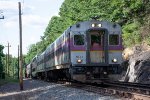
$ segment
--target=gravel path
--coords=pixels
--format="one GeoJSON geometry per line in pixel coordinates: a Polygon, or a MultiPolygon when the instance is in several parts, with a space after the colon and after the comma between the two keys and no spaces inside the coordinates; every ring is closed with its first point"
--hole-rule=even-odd
{"type": "Polygon", "coordinates": [[[58,84],[46,82],[36,80],[26,79],[28,80],[24,80],[24,90],[22,91],[20,91],[20,88],[18,83],[11,83],[4,85],[0,87],[0,100],[122,100],[117,98],[108,96],[101,96],[103,95],[93,93],[78,89],[64,86],[63,84],[58,84]]]}

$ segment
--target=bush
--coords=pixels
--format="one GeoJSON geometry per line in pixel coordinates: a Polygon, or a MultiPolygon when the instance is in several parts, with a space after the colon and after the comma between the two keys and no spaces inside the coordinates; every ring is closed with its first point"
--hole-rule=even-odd
{"type": "Polygon", "coordinates": [[[137,22],[132,22],[134,23],[130,23],[123,26],[123,36],[122,34],[123,38],[123,44],[126,46],[124,47],[130,46],[141,43],[141,35],[139,31],[139,26],[141,25],[137,22]]]}

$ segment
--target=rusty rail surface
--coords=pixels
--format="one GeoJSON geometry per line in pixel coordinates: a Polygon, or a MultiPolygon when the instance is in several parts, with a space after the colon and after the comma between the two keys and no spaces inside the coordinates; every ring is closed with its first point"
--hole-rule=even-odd
{"type": "Polygon", "coordinates": [[[105,95],[105,94],[109,95],[113,95],[118,96],[124,98],[136,100],[150,100],[150,87],[149,85],[141,84],[132,83],[116,82],[108,82],[106,83],[105,81],[104,85],[97,84],[97,85],[81,83],[67,82],[70,83],[65,86],[69,86],[81,89],[92,92],[101,94],[105,95]]]}

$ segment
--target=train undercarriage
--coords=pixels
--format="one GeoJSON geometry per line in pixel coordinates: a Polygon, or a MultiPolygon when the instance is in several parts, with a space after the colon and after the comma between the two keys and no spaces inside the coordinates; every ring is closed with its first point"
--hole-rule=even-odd
{"type": "Polygon", "coordinates": [[[59,69],[45,71],[41,72],[37,72],[36,77],[36,78],[47,81],[56,81],[54,82],[61,80],[66,80],[71,81],[69,80],[76,81],[77,81],[85,83],[100,83],[106,80],[112,79],[116,77],[120,72],[119,66],[118,65],[115,69],[114,65],[113,67],[105,67],[107,66],[101,67],[90,67],[92,66],[85,67],[81,66],[83,67],[70,67],[70,70],[69,68],[59,69]]]}

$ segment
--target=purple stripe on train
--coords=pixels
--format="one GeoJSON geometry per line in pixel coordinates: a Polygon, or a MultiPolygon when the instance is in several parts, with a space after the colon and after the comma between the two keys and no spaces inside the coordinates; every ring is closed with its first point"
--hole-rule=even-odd
{"type": "MultiPolygon", "coordinates": [[[[74,45],[73,40],[73,38],[70,42],[70,47],[71,50],[80,51],[85,51],[86,50],[86,46],[84,45],[78,46],[74,45]]],[[[119,45],[115,46],[108,46],[108,50],[123,50],[123,46],[122,45],[119,45]]],[[[90,47],[90,51],[91,49],[92,51],[95,50],[103,50],[103,47],[100,45],[94,45],[90,47]]],[[[67,45],[69,42],[69,40],[68,40],[66,41],[64,42],[66,43],[63,43],[57,46],[56,49],[56,50],[65,46],[66,48],[67,46],[67,45]]],[[[54,50],[53,49],[53,51],[54,51],[54,50]]]]}

